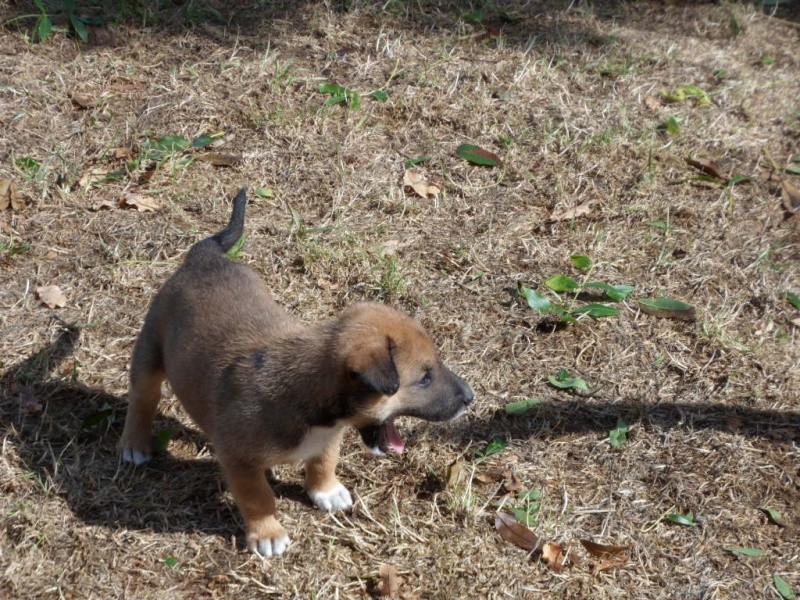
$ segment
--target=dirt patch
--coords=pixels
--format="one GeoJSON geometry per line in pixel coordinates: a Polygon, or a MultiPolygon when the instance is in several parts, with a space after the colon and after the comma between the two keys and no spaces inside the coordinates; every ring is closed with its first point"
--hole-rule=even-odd
{"type": "Polygon", "coordinates": [[[238,3],[122,11],[105,27],[90,27],[88,45],[65,34],[69,21],[41,44],[25,38],[34,21],[16,21],[0,31],[0,179],[13,181],[24,198],[0,213],[0,490],[0,594],[9,597],[359,597],[390,587],[404,598],[532,597],[775,598],[774,573],[800,589],[796,564],[800,490],[800,312],[786,298],[800,291],[800,221],[785,208],[781,180],[799,187],[800,124],[797,8],[779,6],[773,17],[745,4],[512,2],[463,8],[461,3],[238,3]],[[168,450],[145,469],[122,468],[114,450],[123,422],[129,354],[149,301],[191,244],[227,222],[231,197],[244,184],[252,197],[241,259],[265,276],[279,301],[304,321],[324,319],[354,301],[379,300],[408,311],[428,328],[450,366],[469,380],[478,398],[468,418],[446,426],[401,421],[408,448],[404,456],[375,459],[353,434],[346,439],[339,476],[355,495],[352,515],[317,513],[301,494],[299,468],[280,469],[279,508],[294,545],[284,557],[263,562],[243,549],[241,521],[207,444],[169,394],[161,406],[157,429],[173,429],[168,450]],[[544,281],[556,274],[636,287],[613,317],[563,324],[530,308],[517,292],[520,283],[571,309],[593,300],[549,291],[544,281]],[[567,558],[560,572],[499,536],[494,526],[496,510],[523,512],[542,542],[556,542],[567,558]],[[695,306],[696,320],[661,319],[640,311],[637,299],[664,295],[695,306]],[[595,570],[579,539],[628,547],[628,562],[595,570]],[[473,143],[503,160],[496,168],[472,165],[455,154],[463,143],[473,143]],[[423,197],[404,187],[405,161],[427,157],[413,167],[438,193],[423,197]],[[577,395],[546,384],[561,368],[586,381],[589,392],[577,395]],[[359,93],[329,107],[318,86],[327,81],[359,93]],[[57,285],[66,306],[46,308],[35,289],[57,285]],[[621,419],[629,428],[625,442],[613,449],[608,436],[621,419]],[[525,413],[507,414],[505,405],[523,399],[541,399],[525,413]],[[686,157],[713,161],[720,179],[687,164],[686,157]],[[663,517],[692,512],[697,527],[676,525],[663,517]],[[571,266],[573,253],[591,258],[590,273],[571,266]],[[761,508],[781,510],[787,526],[772,524],[761,508]],[[725,548],[758,547],[765,555],[746,558],[725,548]],[[477,458],[494,439],[497,454],[477,458]]]}

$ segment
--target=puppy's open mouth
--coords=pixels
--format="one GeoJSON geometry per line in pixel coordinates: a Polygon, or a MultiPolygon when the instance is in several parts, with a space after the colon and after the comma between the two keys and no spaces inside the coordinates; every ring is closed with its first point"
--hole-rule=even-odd
{"type": "Polygon", "coordinates": [[[401,453],[404,451],[404,443],[394,423],[393,416],[382,423],[363,427],[359,431],[365,444],[369,447],[372,452],[376,454],[383,454],[390,451],[401,453]]]}

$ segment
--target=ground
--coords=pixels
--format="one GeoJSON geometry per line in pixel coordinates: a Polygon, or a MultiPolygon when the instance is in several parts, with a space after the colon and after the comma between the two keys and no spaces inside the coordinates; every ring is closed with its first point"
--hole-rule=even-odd
{"type": "MultiPolygon", "coordinates": [[[[50,3],[54,33],[37,44],[35,17],[7,22],[0,33],[0,177],[18,186],[18,201],[0,213],[0,595],[9,598],[358,598],[382,592],[381,564],[397,568],[397,598],[780,598],[773,575],[800,590],[800,343],[800,313],[786,293],[800,294],[800,216],[791,213],[800,182],[800,47],[797,4],[666,2],[354,2],[107,3],[106,12],[79,7],[72,17],[105,16],[107,25],[87,27],[88,43],[80,42],[64,1],[50,3]],[[246,240],[237,258],[262,274],[281,303],[304,322],[326,319],[353,302],[373,299],[407,311],[427,327],[450,367],[470,381],[477,398],[467,417],[447,425],[400,420],[407,452],[376,459],[353,434],[346,439],[340,475],[356,500],[351,514],[322,515],[300,493],[301,468],[280,468],[279,511],[294,543],[283,557],[263,560],[245,551],[240,517],[220,477],[213,450],[167,392],[156,427],[168,448],[145,469],[120,466],[115,447],[124,419],[128,359],[148,303],[192,243],[222,227],[240,186],[250,190],[246,240]],[[570,308],[584,304],[585,293],[552,293],[544,282],[555,275],[636,286],[613,317],[566,322],[535,310],[517,293],[520,284],[570,308]],[[495,528],[495,513],[527,510],[539,543],[531,553],[506,540],[495,528]],[[664,296],[693,305],[694,320],[644,312],[639,300],[664,296]],[[413,168],[438,189],[424,198],[402,183],[406,160],[429,157],[413,168]],[[495,167],[474,165],[455,152],[469,142],[503,161],[495,167]],[[581,539],[628,547],[608,564],[584,550],[581,539]],[[557,542],[568,556],[565,568],[550,567],[539,552],[544,542],[557,542]],[[586,390],[557,389],[547,382],[563,368],[586,382],[586,390]],[[322,83],[335,83],[361,94],[327,106],[322,83]],[[615,448],[609,437],[622,419],[630,430],[615,448]],[[531,399],[529,411],[509,415],[507,404],[531,399]],[[572,266],[576,253],[592,259],[589,272],[572,266]],[[667,516],[690,513],[695,524],[680,525],[667,516]],[[762,557],[727,550],[735,546],[762,549],[762,557]],[[775,524],[763,509],[781,511],[785,525],[775,524]],[[57,285],[63,300],[36,289],[57,285]]],[[[2,20],[39,12],[33,3],[0,2],[2,20]]]]}

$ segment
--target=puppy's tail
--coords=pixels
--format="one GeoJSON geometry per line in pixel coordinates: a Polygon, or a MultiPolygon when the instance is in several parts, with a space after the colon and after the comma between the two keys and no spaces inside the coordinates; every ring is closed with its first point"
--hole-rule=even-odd
{"type": "Polygon", "coordinates": [[[247,205],[246,188],[241,188],[233,201],[233,211],[228,225],[222,230],[212,236],[209,240],[215,242],[219,249],[224,253],[231,249],[243,235],[246,206],[247,205]]]}

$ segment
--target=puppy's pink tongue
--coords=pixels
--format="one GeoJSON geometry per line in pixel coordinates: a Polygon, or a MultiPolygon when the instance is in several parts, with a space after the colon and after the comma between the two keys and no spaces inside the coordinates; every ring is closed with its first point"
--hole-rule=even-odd
{"type": "Polygon", "coordinates": [[[399,432],[393,422],[393,419],[384,423],[385,433],[387,443],[387,447],[397,453],[402,453],[404,450],[404,443],[400,436],[399,432]]]}

